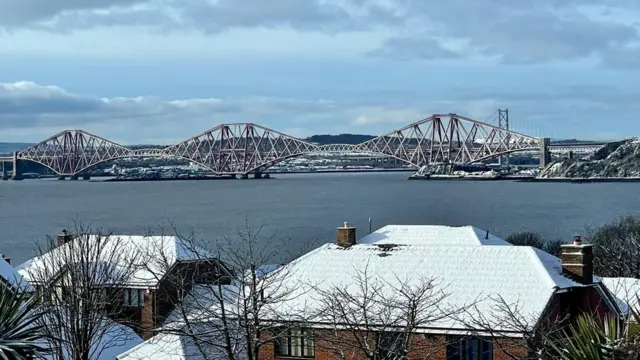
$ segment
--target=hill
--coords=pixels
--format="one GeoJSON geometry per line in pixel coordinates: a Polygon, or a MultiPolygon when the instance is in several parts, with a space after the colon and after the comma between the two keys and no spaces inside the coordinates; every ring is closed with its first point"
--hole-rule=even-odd
{"type": "Polygon", "coordinates": [[[32,145],[33,144],[23,143],[16,143],[0,142],[0,154],[12,154],[13,152],[22,150],[32,145]]]}
{"type": "Polygon", "coordinates": [[[574,178],[578,179],[595,178],[640,178],[640,138],[611,143],[584,159],[564,160],[552,164],[539,175],[540,178],[574,178]]]}

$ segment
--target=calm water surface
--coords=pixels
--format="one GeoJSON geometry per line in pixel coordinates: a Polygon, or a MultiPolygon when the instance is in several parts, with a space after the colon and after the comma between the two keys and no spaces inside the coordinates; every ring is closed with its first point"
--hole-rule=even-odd
{"type": "Polygon", "coordinates": [[[233,235],[244,223],[246,217],[253,226],[265,225],[265,235],[275,235],[289,240],[293,247],[316,245],[334,240],[336,227],[346,220],[357,226],[360,236],[368,231],[368,218],[372,217],[374,230],[386,224],[417,224],[474,225],[503,237],[515,231],[538,231],[551,238],[568,238],[588,225],[596,225],[608,222],[621,215],[640,214],[640,183],[614,183],[590,184],[440,181],[406,181],[408,173],[385,173],[381,174],[317,174],[277,175],[278,179],[262,181],[196,181],[105,183],[77,181],[35,180],[0,182],[0,253],[8,254],[17,264],[32,256],[35,243],[44,241],[46,234],[55,234],[76,219],[93,227],[101,227],[119,234],[136,234],[168,227],[171,221],[182,231],[194,231],[199,238],[210,241],[233,235]]]}

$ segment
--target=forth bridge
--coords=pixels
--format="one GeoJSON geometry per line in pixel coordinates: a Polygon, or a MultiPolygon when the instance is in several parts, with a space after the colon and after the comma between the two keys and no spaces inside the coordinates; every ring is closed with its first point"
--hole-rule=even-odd
{"type": "MultiPolygon", "coordinates": [[[[455,114],[434,114],[434,115],[359,144],[340,144],[320,145],[305,141],[253,123],[222,124],[181,142],[161,149],[131,149],[101,137],[82,130],[66,130],[21,151],[14,152],[12,157],[0,158],[0,162],[13,162],[13,179],[21,180],[18,164],[23,161],[35,162],[44,166],[61,177],[68,176],[75,180],[80,176],[88,177],[91,169],[101,164],[122,158],[141,157],[172,157],[185,159],[205,167],[216,175],[245,176],[249,174],[260,174],[273,165],[293,157],[317,153],[357,153],[394,158],[412,167],[419,169],[430,164],[471,164],[517,152],[528,151],[540,151],[540,168],[549,165],[551,152],[564,152],[570,155],[575,151],[595,151],[606,144],[602,143],[551,145],[549,138],[537,138],[455,114]]],[[[8,174],[3,170],[3,179],[8,174]]]]}

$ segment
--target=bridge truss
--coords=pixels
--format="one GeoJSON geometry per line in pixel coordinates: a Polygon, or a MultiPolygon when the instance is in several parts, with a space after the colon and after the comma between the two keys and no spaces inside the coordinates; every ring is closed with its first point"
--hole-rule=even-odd
{"type": "Polygon", "coordinates": [[[15,154],[16,159],[40,163],[60,175],[72,176],[84,173],[96,166],[116,159],[135,157],[172,157],[186,159],[201,165],[220,175],[236,175],[262,172],[272,165],[292,157],[308,154],[329,153],[356,153],[396,158],[415,168],[434,163],[449,163],[468,164],[518,151],[535,151],[540,148],[541,139],[511,131],[454,114],[432,116],[357,145],[344,144],[318,145],[251,123],[223,124],[177,144],[161,149],[130,149],[90,133],[80,130],[70,130],[61,132],[40,143],[15,154]]]}

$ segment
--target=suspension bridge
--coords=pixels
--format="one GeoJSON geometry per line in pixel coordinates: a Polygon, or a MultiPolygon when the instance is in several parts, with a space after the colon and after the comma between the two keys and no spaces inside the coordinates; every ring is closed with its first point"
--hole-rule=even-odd
{"type": "MultiPolygon", "coordinates": [[[[43,165],[59,176],[76,179],[80,176],[88,177],[91,170],[99,165],[119,159],[137,157],[170,157],[184,159],[201,165],[217,175],[245,176],[264,172],[272,165],[297,156],[322,153],[353,153],[394,158],[417,170],[428,164],[472,164],[518,152],[531,151],[540,152],[540,168],[546,167],[550,161],[550,152],[561,152],[570,154],[574,151],[590,152],[600,149],[606,143],[595,143],[552,145],[549,138],[538,138],[510,130],[502,126],[497,126],[451,113],[434,115],[359,144],[341,144],[319,145],[252,123],[222,124],[181,142],[161,149],[131,149],[101,137],[82,130],[65,130],[26,149],[16,152],[10,157],[0,158],[0,162],[13,162],[13,179],[21,179],[20,162],[33,162],[43,165]]],[[[7,172],[3,170],[3,178],[7,178],[7,172]]]]}

